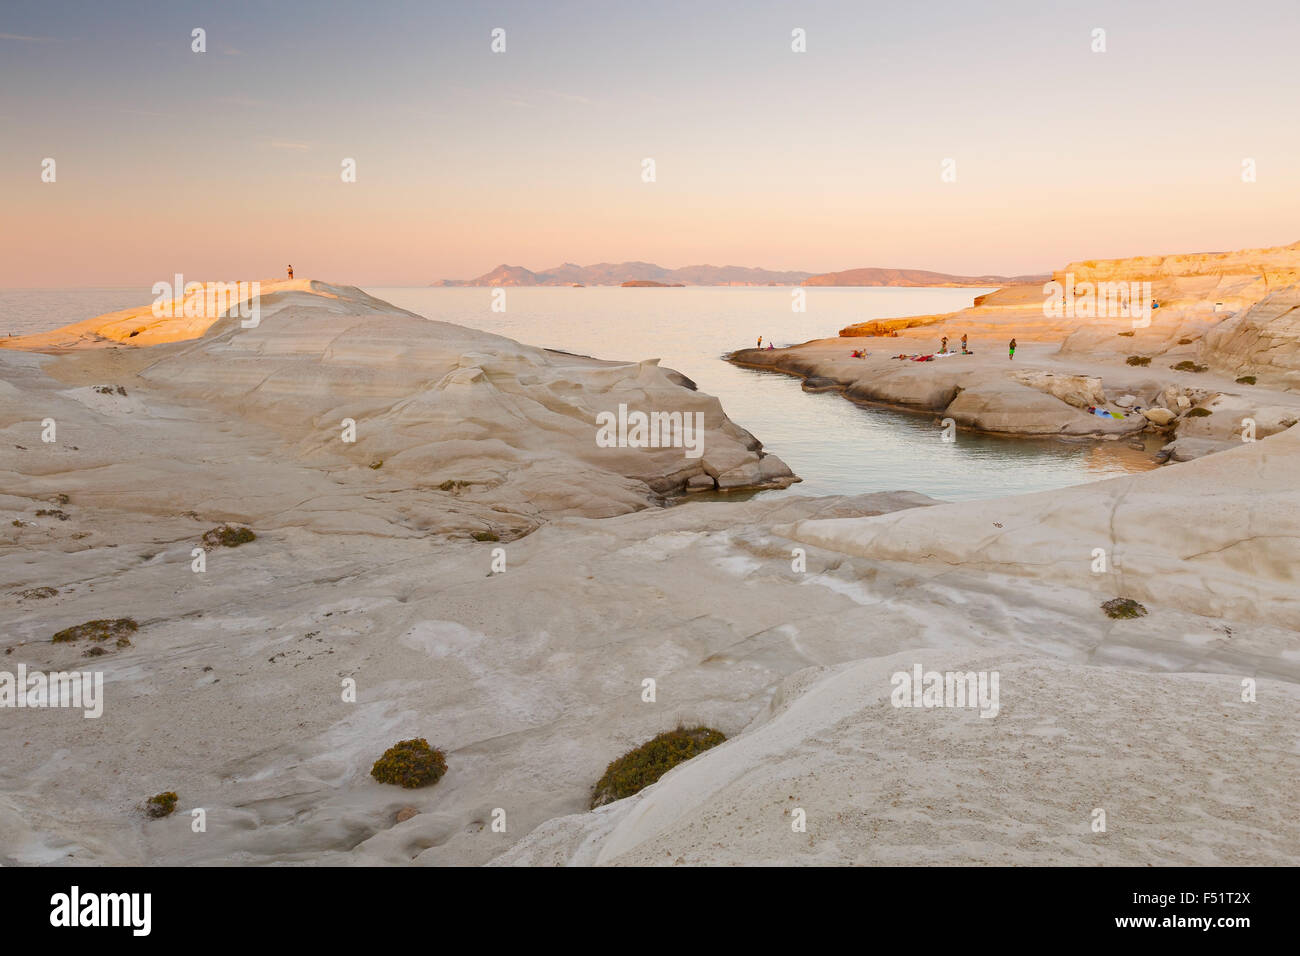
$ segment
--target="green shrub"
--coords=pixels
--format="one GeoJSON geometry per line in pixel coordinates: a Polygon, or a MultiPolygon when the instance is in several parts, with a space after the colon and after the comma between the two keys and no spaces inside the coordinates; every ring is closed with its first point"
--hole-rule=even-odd
{"type": "Polygon", "coordinates": [[[56,588],[45,586],[30,588],[20,592],[20,597],[27,599],[44,599],[56,596],[58,592],[56,588]]]}
{"type": "Polygon", "coordinates": [[[1116,598],[1102,604],[1101,607],[1108,617],[1115,619],[1133,619],[1148,614],[1147,609],[1142,605],[1134,600],[1125,598],[1116,598]]]}
{"type": "Polygon", "coordinates": [[[138,624],[132,618],[121,618],[119,619],[98,619],[61,630],[53,635],[52,642],[59,643],[88,639],[99,642],[109,639],[121,639],[138,630],[138,624]]]}
{"type": "Polygon", "coordinates": [[[1131,366],[1149,366],[1151,361],[1150,357],[1131,355],[1126,359],[1126,363],[1131,366]]]}
{"type": "Polygon", "coordinates": [[[592,809],[632,795],[654,783],[675,766],[723,742],[726,738],[720,731],[703,727],[679,729],[663,733],[610,763],[594,788],[590,805],[592,809]]]}
{"type": "Polygon", "coordinates": [[[211,551],[217,547],[236,547],[242,544],[250,542],[256,539],[256,535],[246,527],[239,527],[226,524],[205,532],[202,537],[205,550],[211,551]]]}
{"type": "Polygon", "coordinates": [[[150,817],[159,818],[168,816],[175,811],[178,800],[177,793],[170,791],[161,793],[148,798],[145,803],[145,811],[150,817]]]}
{"type": "Polygon", "coordinates": [[[1203,407],[1194,407],[1187,412],[1187,417],[1207,417],[1213,414],[1211,410],[1203,407]]]}
{"type": "Polygon", "coordinates": [[[382,468],[384,461],[381,459],[371,463],[368,467],[372,470],[377,470],[382,468]]]}
{"type": "Polygon", "coordinates": [[[1252,375],[1240,376],[1235,380],[1237,384],[1255,385],[1257,381],[1256,376],[1252,375]]]}
{"type": "Polygon", "coordinates": [[[418,788],[435,784],[441,779],[447,769],[444,752],[431,747],[423,737],[401,741],[387,750],[372,767],[371,776],[381,783],[393,784],[408,788],[418,788]]]}
{"type": "Polygon", "coordinates": [[[463,480],[447,480],[438,485],[438,489],[444,491],[455,491],[469,486],[471,482],[463,480]]]}
{"type": "Polygon", "coordinates": [[[500,537],[495,532],[489,531],[484,531],[480,532],[472,532],[473,539],[477,541],[491,541],[493,542],[500,541],[500,537]]]}
{"type": "Polygon", "coordinates": [[[1177,371],[1204,372],[1207,370],[1207,366],[1197,364],[1190,360],[1184,360],[1170,367],[1177,371]]]}

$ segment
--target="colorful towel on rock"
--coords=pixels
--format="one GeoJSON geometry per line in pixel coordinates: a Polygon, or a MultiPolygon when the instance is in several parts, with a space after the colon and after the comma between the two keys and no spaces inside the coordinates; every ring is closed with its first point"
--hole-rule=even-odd
{"type": "Polygon", "coordinates": [[[956,352],[921,354],[901,354],[891,357],[898,360],[908,360],[918,362],[926,362],[958,355],[971,355],[975,353],[969,352],[956,352]]]}

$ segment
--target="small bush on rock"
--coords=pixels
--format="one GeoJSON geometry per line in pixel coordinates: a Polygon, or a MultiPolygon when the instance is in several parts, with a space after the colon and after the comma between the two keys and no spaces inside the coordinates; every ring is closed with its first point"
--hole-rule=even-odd
{"type": "Polygon", "coordinates": [[[1213,414],[1211,410],[1203,407],[1194,407],[1187,412],[1187,417],[1207,417],[1213,414]]]}
{"type": "Polygon", "coordinates": [[[447,770],[444,752],[431,747],[423,737],[401,741],[388,749],[372,767],[371,776],[381,783],[393,784],[408,788],[419,788],[437,783],[447,770]]]}
{"type": "Polygon", "coordinates": [[[98,619],[61,630],[53,635],[52,643],[73,642],[84,639],[89,639],[97,642],[111,639],[122,640],[138,630],[138,624],[132,618],[122,618],[118,619],[98,619]]]}
{"type": "Polygon", "coordinates": [[[177,792],[168,791],[149,797],[145,803],[145,811],[150,817],[159,818],[168,816],[175,811],[178,800],[177,792]]]}
{"type": "Polygon", "coordinates": [[[1126,363],[1131,366],[1149,366],[1151,361],[1150,357],[1133,355],[1126,358],[1126,363]]]}
{"type": "Polygon", "coordinates": [[[726,738],[720,731],[703,727],[679,729],[663,733],[612,762],[595,786],[590,804],[592,809],[635,794],[654,783],[675,766],[723,742],[726,738]]]}
{"type": "Polygon", "coordinates": [[[205,532],[202,538],[205,549],[210,551],[218,547],[236,547],[242,544],[250,542],[256,539],[256,534],[246,527],[239,527],[226,524],[205,532]]]}
{"type": "Polygon", "coordinates": [[[1257,381],[1256,376],[1252,375],[1240,376],[1235,380],[1237,384],[1255,385],[1257,381]]]}
{"type": "Polygon", "coordinates": [[[1125,598],[1116,598],[1102,604],[1101,607],[1108,617],[1115,619],[1133,619],[1148,614],[1147,609],[1142,605],[1134,600],[1125,598]]]}

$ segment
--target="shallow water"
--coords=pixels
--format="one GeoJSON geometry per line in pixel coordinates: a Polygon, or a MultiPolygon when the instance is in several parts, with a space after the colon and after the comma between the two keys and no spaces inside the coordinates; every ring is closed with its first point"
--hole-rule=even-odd
{"type": "MultiPolygon", "coordinates": [[[[969,500],[1062,487],[1152,468],[1151,456],[1118,443],[1066,444],[1058,441],[999,438],[958,431],[956,443],[941,442],[935,416],[855,405],[836,393],[805,394],[797,377],[735,367],[722,360],[723,353],[754,344],[759,334],[781,346],[832,335],[847,324],[875,318],[946,312],[964,307],[987,289],[807,288],[807,312],[792,312],[790,288],[507,288],[505,313],[491,311],[493,289],[482,288],[375,287],[366,292],[425,316],[502,334],[527,343],[614,360],[657,359],[695,380],[702,390],[718,397],[728,415],[755,435],[804,479],[793,491],[803,494],[855,493],[906,489],[949,500],[969,500]]],[[[0,290],[0,334],[44,331],[153,300],[149,289],[0,290]]]]}

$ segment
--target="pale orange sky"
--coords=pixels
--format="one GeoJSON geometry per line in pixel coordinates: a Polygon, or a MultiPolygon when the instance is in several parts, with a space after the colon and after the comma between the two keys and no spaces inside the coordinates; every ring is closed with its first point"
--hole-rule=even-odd
{"type": "Polygon", "coordinates": [[[7,4],[0,16],[0,287],[148,285],[179,272],[192,279],[278,276],[290,261],[300,274],[368,286],[476,276],[503,262],[539,270],[559,264],[641,259],[672,267],[705,262],[815,271],[878,266],[1005,274],[1047,271],[1072,259],[1275,245],[1300,240],[1300,130],[1293,121],[1298,27],[1292,3],[1263,4],[1249,17],[1215,4],[1144,5],[1099,3],[1043,11],[1042,4],[936,5],[883,12],[848,3],[796,4],[486,4],[465,10],[420,3],[249,6],[136,4],[61,12],[46,4],[7,4]],[[491,29],[506,28],[507,52],[491,53],[491,29]],[[191,52],[191,29],[207,30],[207,53],[191,52]],[[357,159],[357,183],[339,178],[345,156],[357,159]],[[789,49],[795,26],[807,31],[807,53],[789,49]],[[44,157],[57,162],[57,182],[40,182],[44,157]],[[1095,27],[1106,29],[1106,53],[1090,51],[1095,27]],[[943,159],[956,159],[956,183],[940,180],[943,159]],[[641,160],[656,162],[657,182],[641,181],[641,160]],[[1257,182],[1241,182],[1245,157],[1256,162],[1257,182]]]}

